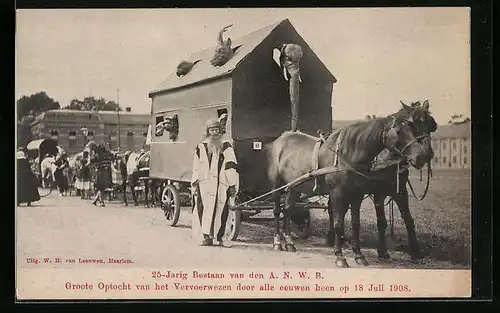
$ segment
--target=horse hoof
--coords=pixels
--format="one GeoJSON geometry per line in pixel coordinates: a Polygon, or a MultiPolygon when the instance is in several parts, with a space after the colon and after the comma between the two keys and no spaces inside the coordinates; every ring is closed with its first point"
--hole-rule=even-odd
{"type": "Polygon", "coordinates": [[[337,258],[336,262],[336,266],[340,268],[349,268],[349,266],[345,258],[337,258]]]}
{"type": "Polygon", "coordinates": [[[390,263],[392,260],[390,256],[391,255],[386,254],[384,255],[379,255],[378,258],[380,262],[385,263],[390,263]]]}
{"type": "Polygon", "coordinates": [[[425,262],[423,258],[421,257],[412,257],[411,260],[412,263],[417,264],[425,264],[425,262]]]}
{"type": "Polygon", "coordinates": [[[369,265],[364,256],[363,257],[359,257],[355,259],[355,260],[358,265],[367,266],[369,265]]]}
{"type": "Polygon", "coordinates": [[[291,252],[295,252],[297,251],[294,245],[292,244],[287,244],[285,245],[286,251],[291,252]]]}
{"type": "Polygon", "coordinates": [[[274,251],[282,251],[282,247],[281,244],[273,244],[274,251]]]}

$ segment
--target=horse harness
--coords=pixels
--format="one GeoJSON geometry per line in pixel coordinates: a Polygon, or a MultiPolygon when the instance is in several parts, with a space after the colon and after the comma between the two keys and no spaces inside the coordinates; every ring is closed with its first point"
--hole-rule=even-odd
{"type": "MultiPolygon", "coordinates": [[[[316,140],[316,142],[313,150],[312,159],[312,170],[316,172],[319,168],[319,150],[322,144],[326,142],[326,137],[325,139],[324,134],[322,131],[318,130],[318,136],[319,136],[316,140]]],[[[338,165],[338,159],[339,149],[341,138],[343,134],[342,130],[338,131],[340,132],[336,141],[335,153],[334,158],[334,166],[337,167],[338,165]]],[[[316,193],[318,189],[319,181],[318,182],[318,177],[315,177],[314,182],[313,192],[316,193]]]]}
{"type": "MultiPolygon", "coordinates": [[[[396,176],[396,193],[399,193],[399,175],[409,167],[409,162],[407,157],[403,154],[405,150],[415,143],[420,143],[421,140],[425,138],[430,138],[429,132],[416,137],[405,145],[401,150],[395,147],[387,148],[388,150],[397,154],[400,158],[391,162],[383,167],[387,167],[395,163],[397,165],[396,176]]],[[[331,167],[338,168],[339,158],[345,166],[350,170],[367,179],[372,180],[378,180],[376,178],[366,175],[356,169],[343,159],[340,154],[340,145],[344,133],[343,129],[340,128],[338,138],[336,139],[335,150],[332,150],[334,154],[334,165],[331,167]]],[[[319,150],[322,144],[326,142],[323,132],[318,130],[318,137],[315,144],[312,155],[312,171],[317,171],[319,168],[319,150]]],[[[429,185],[429,180],[432,175],[431,165],[429,161],[428,166],[428,174],[427,185],[423,195],[421,197],[417,197],[409,181],[410,188],[415,198],[419,201],[423,200],[427,193],[429,185]]],[[[385,128],[382,134],[382,141],[385,145],[388,132],[394,129],[397,119],[393,117],[391,122],[388,127],[385,128]]],[[[313,192],[317,192],[319,183],[317,175],[314,179],[314,183],[313,192]]],[[[413,122],[413,118],[411,116],[401,123],[400,127],[413,122]]],[[[373,163],[370,170],[374,170],[373,163]]]]}

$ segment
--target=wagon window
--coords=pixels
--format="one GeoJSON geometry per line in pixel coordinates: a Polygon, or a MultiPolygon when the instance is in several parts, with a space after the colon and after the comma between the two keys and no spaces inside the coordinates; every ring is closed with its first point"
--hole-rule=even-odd
{"type": "Polygon", "coordinates": [[[219,109],[218,111],[217,109],[218,117],[220,118],[222,114],[226,113],[226,115],[228,111],[226,110],[228,109],[219,109]]]}
{"type": "Polygon", "coordinates": [[[228,111],[226,110],[228,109],[221,109],[217,110],[218,117],[220,122],[221,122],[222,132],[222,133],[226,133],[227,116],[228,111]],[[221,116],[224,114],[226,114],[226,117],[223,119],[221,119],[221,116]]]}
{"type": "Polygon", "coordinates": [[[281,67],[280,62],[281,51],[279,49],[275,48],[273,50],[273,59],[276,64],[280,67],[281,67]]]}
{"type": "Polygon", "coordinates": [[[164,131],[163,128],[164,127],[158,127],[158,125],[164,121],[164,119],[162,115],[158,116],[156,116],[155,121],[155,126],[156,124],[155,131],[155,137],[160,137],[162,136],[164,131]]]}

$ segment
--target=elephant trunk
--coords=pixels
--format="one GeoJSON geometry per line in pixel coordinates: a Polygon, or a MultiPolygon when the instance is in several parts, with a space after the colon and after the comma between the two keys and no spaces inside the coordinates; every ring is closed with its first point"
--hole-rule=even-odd
{"type": "Polygon", "coordinates": [[[298,66],[292,70],[288,70],[290,74],[289,87],[291,107],[292,118],[291,125],[291,131],[296,132],[299,115],[299,89],[300,78],[299,73],[298,66]]]}
{"type": "Polygon", "coordinates": [[[292,118],[291,125],[291,131],[294,132],[297,130],[297,126],[299,115],[299,108],[300,70],[300,61],[303,57],[303,53],[302,49],[299,45],[295,44],[286,44],[283,49],[284,57],[282,60],[284,67],[290,76],[289,83],[289,87],[291,107],[292,118]]]}

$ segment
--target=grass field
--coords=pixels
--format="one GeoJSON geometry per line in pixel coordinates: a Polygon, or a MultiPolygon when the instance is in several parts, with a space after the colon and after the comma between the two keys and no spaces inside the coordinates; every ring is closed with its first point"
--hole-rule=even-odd
{"type": "MultiPolygon", "coordinates": [[[[420,203],[410,194],[410,210],[415,221],[417,237],[424,255],[438,261],[448,261],[455,264],[470,265],[471,261],[471,189],[470,172],[463,170],[434,170],[427,196],[420,203]]],[[[362,248],[376,248],[378,240],[375,211],[371,200],[367,199],[363,202],[361,212],[361,231],[360,235],[362,248]]],[[[408,245],[406,229],[397,208],[395,208],[394,228],[395,240],[391,239],[389,226],[386,232],[389,251],[394,250],[408,252],[408,245]]],[[[322,210],[312,210],[312,235],[325,238],[328,230],[328,214],[322,210]]],[[[421,183],[419,179],[419,175],[415,173],[410,179],[418,197],[423,192],[426,180],[426,172],[421,183]]],[[[351,233],[350,220],[350,213],[346,217],[346,234],[349,238],[351,233]]],[[[386,206],[386,215],[389,222],[389,210],[386,206]]],[[[264,223],[270,227],[272,223],[264,223]]]]}

